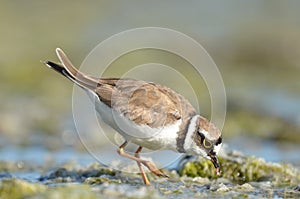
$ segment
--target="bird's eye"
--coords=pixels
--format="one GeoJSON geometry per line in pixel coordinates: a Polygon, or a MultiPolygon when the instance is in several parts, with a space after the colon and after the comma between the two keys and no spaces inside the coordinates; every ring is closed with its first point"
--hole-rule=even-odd
{"type": "Polygon", "coordinates": [[[212,147],[212,143],[206,139],[204,139],[203,142],[203,146],[208,149],[212,147]]]}

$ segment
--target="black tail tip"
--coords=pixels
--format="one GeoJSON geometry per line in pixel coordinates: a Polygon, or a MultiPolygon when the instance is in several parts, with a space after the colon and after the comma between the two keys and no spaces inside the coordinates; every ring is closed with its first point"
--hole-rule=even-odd
{"type": "Polygon", "coordinates": [[[63,73],[65,70],[63,66],[54,62],[50,61],[44,61],[43,63],[50,68],[53,69],[58,72],[63,74],[63,73]]]}
{"type": "Polygon", "coordinates": [[[41,63],[42,63],[50,68],[52,68],[52,62],[48,61],[41,61],[41,63]]]}

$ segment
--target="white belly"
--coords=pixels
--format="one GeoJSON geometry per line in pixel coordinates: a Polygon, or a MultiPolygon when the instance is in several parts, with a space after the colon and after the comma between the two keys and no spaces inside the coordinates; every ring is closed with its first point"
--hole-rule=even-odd
{"type": "Polygon", "coordinates": [[[129,120],[118,112],[114,111],[109,107],[100,101],[96,100],[96,104],[95,105],[96,109],[100,116],[103,121],[123,136],[126,140],[149,149],[154,150],[163,149],[167,149],[176,151],[176,141],[177,133],[179,130],[180,125],[182,121],[180,119],[174,124],[162,127],[163,128],[152,128],[146,125],[139,125],[129,120]]]}

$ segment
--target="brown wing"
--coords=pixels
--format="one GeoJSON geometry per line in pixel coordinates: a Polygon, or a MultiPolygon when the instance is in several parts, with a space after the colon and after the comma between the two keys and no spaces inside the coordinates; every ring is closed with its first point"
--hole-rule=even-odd
{"type": "MultiPolygon", "coordinates": [[[[66,55],[61,49],[57,48],[56,52],[61,64],[54,63],[46,60],[45,64],[66,77],[84,89],[95,92],[99,97],[101,101],[113,109],[119,112],[129,119],[136,122],[136,123],[148,125],[152,127],[157,127],[170,124],[182,118],[184,121],[188,121],[188,118],[195,114],[195,110],[186,99],[169,88],[152,83],[131,79],[107,78],[95,78],[82,73],[76,69],[66,55]]],[[[188,126],[183,121],[182,125],[188,126]]]]}
{"type": "Polygon", "coordinates": [[[185,112],[195,112],[194,108],[190,104],[189,102],[180,95],[171,89],[163,86],[152,83],[131,79],[104,78],[99,81],[96,91],[101,101],[115,110],[119,112],[132,121],[141,124],[147,125],[155,128],[156,127],[167,125],[172,123],[182,118],[185,114],[185,112]]]}

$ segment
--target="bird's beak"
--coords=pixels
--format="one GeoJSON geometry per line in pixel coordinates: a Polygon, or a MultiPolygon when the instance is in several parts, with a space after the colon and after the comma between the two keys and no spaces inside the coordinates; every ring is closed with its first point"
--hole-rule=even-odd
{"type": "Polygon", "coordinates": [[[220,166],[217,156],[212,154],[209,154],[210,159],[216,169],[216,173],[219,177],[220,173],[220,166]]]}

